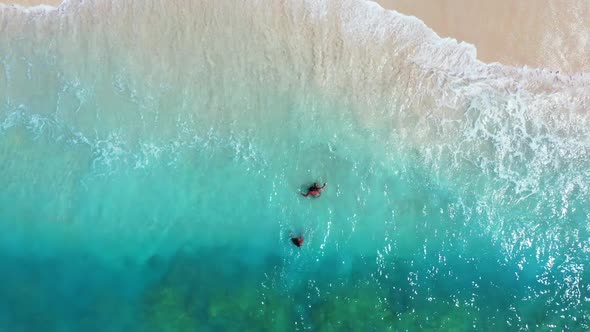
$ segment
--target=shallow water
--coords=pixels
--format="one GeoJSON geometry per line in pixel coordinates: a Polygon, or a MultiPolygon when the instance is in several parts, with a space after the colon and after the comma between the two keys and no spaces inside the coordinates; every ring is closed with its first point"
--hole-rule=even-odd
{"type": "Polygon", "coordinates": [[[557,76],[548,72],[482,64],[474,58],[474,47],[439,38],[419,22],[361,1],[282,2],[240,1],[161,1],[121,2],[102,1],[68,2],[54,11],[0,7],[0,222],[0,250],[3,278],[0,288],[0,328],[11,331],[68,331],[361,330],[588,330],[590,291],[588,282],[590,145],[588,134],[589,76],[557,76]],[[321,199],[303,199],[298,193],[313,181],[329,183],[321,199]],[[289,234],[304,234],[305,245],[298,249],[289,242],[289,234]]]}

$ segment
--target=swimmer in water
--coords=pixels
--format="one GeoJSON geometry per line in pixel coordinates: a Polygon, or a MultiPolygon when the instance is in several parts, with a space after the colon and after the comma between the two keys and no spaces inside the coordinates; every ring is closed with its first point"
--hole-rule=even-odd
{"type": "Polygon", "coordinates": [[[303,245],[304,239],[302,235],[300,235],[296,237],[291,236],[291,242],[298,247],[301,247],[303,245]]]}
{"type": "Polygon", "coordinates": [[[326,183],[322,184],[324,185],[320,187],[315,181],[314,184],[310,187],[308,188],[308,192],[304,194],[302,193],[301,195],[305,197],[309,196],[318,197],[321,195],[322,190],[326,187],[326,183]]]}

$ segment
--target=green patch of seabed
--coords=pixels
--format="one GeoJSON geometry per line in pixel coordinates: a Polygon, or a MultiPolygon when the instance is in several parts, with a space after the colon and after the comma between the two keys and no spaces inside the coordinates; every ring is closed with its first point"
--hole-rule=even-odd
{"type": "MultiPolygon", "coordinates": [[[[536,330],[550,329],[551,325],[576,331],[584,329],[572,322],[560,323],[539,300],[526,304],[514,301],[514,294],[521,291],[509,289],[508,282],[497,277],[480,284],[487,300],[470,305],[465,302],[469,297],[468,277],[456,279],[455,286],[434,283],[433,302],[424,297],[425,287],[414,288],[406,277],[411,270],[423,276],[425,267],[397,259],[391,278],[376,277],[375,257],[352,257],[352,270],[337,270],[336,259],[325,259],[323,268],[310,264],[291,271],[293,257],[268,256],[257,262],[245,261],[235,249],[210,248],[191,251],[181,250],[171,257],[155,256],[141,264],[130,262],[123,266],[115,268],[99,263],[88,256],[72,257],[66,261],[50,258],[33,260],[2,257],[4,281],[0,288],[3,304],[10,304],[0,316],[0,328],[12,331],[118,331],[125,330],[148,331],[280,331],[293,330],[334,331],[509,331],[526,324],[536,330]],[[444,290],[448,286],[456,291],[449,291],[446,299],[444,290]]],[[[466,270],[465,275],[473,273],[466,270]]]]}

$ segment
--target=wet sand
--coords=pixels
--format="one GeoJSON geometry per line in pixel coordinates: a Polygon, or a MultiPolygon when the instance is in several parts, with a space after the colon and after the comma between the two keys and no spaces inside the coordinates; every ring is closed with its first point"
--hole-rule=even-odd
{"type": "MultiPolygon", "coordinates": [[[[449,37],[474,44],[477,48],[478,58],[486,62],[496,62],[516,66],[541,67],[571,73],[583,71],[590,72],[590,8],[590,0],[524,0],[520,1],[506,0],[482,1],[460,0],[375,0],[385,8],[396,10],[404,14],[418,17],[442,37],[449,37]]],[[[32,6],[41,4],[57,6],[62,0],[0,0],[0,2],[32,6]]]]}
{"type": "Polygon", "coordinates": [[[441,36],[454,38],[474,44],[478,51],[478,58],[486,62],[497,62],[517,66],[542,67],[571,73],[581,71],[590,71],[590,14],[590,0],[525,0],[521,1],[505,0],[483,1],[461,0],[375,0],[387,9],[393,9],[404,14],[418,17],[441,36]]]}
{"type": "Polygon", "coordinates": [[[0,3],[9,4],[16,4],[24,6],[31,6],[44,5],[57,6],[63,1],[61,0],[0,0],[0,3]]]}

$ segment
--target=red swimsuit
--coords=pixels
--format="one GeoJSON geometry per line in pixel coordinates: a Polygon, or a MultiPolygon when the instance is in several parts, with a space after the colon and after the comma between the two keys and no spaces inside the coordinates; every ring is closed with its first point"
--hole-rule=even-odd
{"type": "Polygon", "coordinates": [[[291,239],[292,243],[298,247],[301,247],[304,241],[304,238],[301,236],[297,237],[292,237],[291,239]]]}

